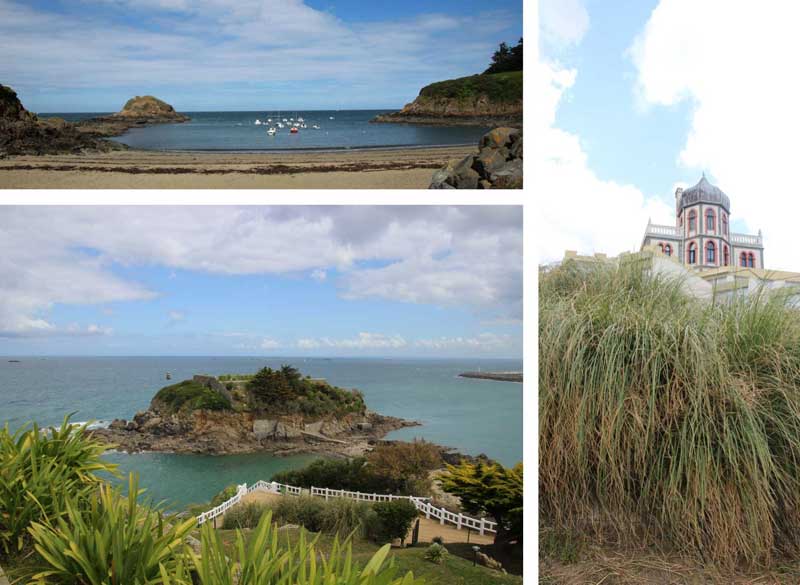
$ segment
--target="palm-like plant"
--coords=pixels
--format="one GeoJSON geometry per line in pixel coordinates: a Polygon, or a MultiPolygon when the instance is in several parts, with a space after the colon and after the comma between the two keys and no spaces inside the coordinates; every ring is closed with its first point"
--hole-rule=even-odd
{"type": "Polygon", "coordinates": [[[115,473],[116,465],[104,462],[99,458],[108,446],[86,435],[86,425],[79,426],[69,423],[69,416],[65,418],[59,429],[40,430],[38,426],[24,427],[11,434],[7,424],[0,432],[0,550],[6,554],[23,549],[26,541],[27,529],[32,522],[48,518],[56,518],[63,510],[66,495],[80,499],[91,493],[102,479],[97,475],[102,472],[115,473]]]}
{"type": "MultiPolygon", "coordinates": [[[[326,557],[316,551],[316,538],[308,542],[305,531],[301,530],[298,542],[287,547],[279,547],[277,526],[271,523],[271,511],[263,515],[247,545],[241,531],[237,531],[234,549],[230,559],[224,548],[220,535],[209,524],[203,525],[201,533],[201,555],[188,551],[200,585],[424,585],[424,581],[414,578],[411,572],[402,577],[396,577],[397,569],[393,562],[386,563],[390,545],[383,546],[362,569],[353,563],[350,541],[340,544],[338,536],[334,541],[330,554],[326,557]]],[[[188,576],[188,567],[184,566],[185,573],[170,581],[166,570],[164,585],[182,583],[188,576]]]]}
{"type": "Polygon", "coordinates": [[[56,519],[33,523],[29,530],[33,538],[35,549],[47,565],[31,577],[31,583],[37,585],[56,582],[61,584],[80,585],[154,585],[162,582],[162,572],[174,575],[184,572],[184,540],[195,525],[195,518],[171,525],[166,524],[160,510],[138,504],[139,491],[137,478],[130,474],[127,497],[122,495],[121,489],[104,484],[85,503],[66,497],[64,514],[56,519]]]}

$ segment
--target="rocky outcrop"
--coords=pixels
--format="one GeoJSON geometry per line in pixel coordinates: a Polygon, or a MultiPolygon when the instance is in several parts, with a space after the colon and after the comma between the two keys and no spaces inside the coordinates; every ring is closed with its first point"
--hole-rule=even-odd
{"type": "Polygon", "coordinates": [[[492,101],[485,93],[472,98],[459,100],[443,97],[428,97],[420,96],[397,112],[377,116],[371,122],[384,123],[400,123],[426,125],[438,125],[499,126],[520,123],[522,119],[522,102],[512,103],[499,103],[492,101]]]}
{"type": "Polygon", "coordinates": [[[196,410],[191,412],[182,411],[170,414],[149,409],[135,414],[132,420],[116,419],[105,429],[96,429],[90,432],[126,452],[152,451],[190,453],[225,454],[265,451],[279,453],[317,452],[352,456],[365,452],[371,444],[393,430],[419,424],[414,422],[370,412],[363,414],[351,414],[338,417],[329,416],[317,421],[307,421],[301,417],[279,416],[265,419],[256,414],[247,412],[196,410]]]}
{"type": "Polygon", "coordinates": [[[423,88],[416,99],[403,107],[400,111],[377,116],[372,122],[438,125],[517,126],[521,124],[523,108],[522,91],[522,71],[496,74],[482,74],[434,83],[423,88]]]}
{"type": "Polygon", "coordinates": [[[188,116],[179,113],[169,104],[152,96],[137,96],[127,101],[120,111],[112,115],[93,118],[78,124],[81,130],[98,136],[109,137],[121,135],[130,128],[157,124],[180,123],[191,120],[188,116]]]}
{"type": "Polygon", "coordinates": [[[121,144],[104,140],[98,135],[84,131],[76,125],[59,118],[51,118],[41,119],[24,108],[17,95],[10,87],[0,85],[0,156],[20,154],[51,154],[108,151],[128,148],[121,144]]]}
{"type": "Polygon", "coordinates": [[[456,163],[451,163],[434,173],[429,189],[521,189],[523,185],[523,142],[522,131],[516,128],[500,127],[493,130],[483,136],[480,141],[478,154],[468,156],[456,163]]]}

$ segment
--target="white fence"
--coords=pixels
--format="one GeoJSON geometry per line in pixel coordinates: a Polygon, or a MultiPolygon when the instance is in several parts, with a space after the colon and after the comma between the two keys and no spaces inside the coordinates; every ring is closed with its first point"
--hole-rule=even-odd
{"type": "MultiPolygon", "coordinates": [[[[387,494],[367,493],[311,487],[307,492],[316,497],[353,499],[358,501],[373,502],[380,502],[406,499],[412,502],[420,512],[428,518],[438,519],[442,525],[446,523],[453,524],[459,529],[466,528],[478,531],[482,536],[486,533],[497,533],[497,523],[483,518],[475,518],[458,513],[454,513],[442,508],[438,508],[431,504],[428,497],[402,496],[387,494]]],[[[246,483],[238,486],[237,493],[233,497],[214,508],[197,516],[198,525],[224,514],[229,509],[240,502],[245,495],[257,491],[261,491],[278,494],[299,496],[304,492],[303,488],[274,482],[265,482],[261,480],[248,487],[246,483]]]]}

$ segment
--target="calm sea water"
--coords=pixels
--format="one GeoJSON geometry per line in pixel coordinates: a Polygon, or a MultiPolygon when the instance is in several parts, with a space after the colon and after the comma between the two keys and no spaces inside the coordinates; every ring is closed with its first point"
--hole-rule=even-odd
{"type": "MultiPolygon", "coordinates": [[[[362,390],[369,408],[380,413],[421,421],[422,426],[393,431],[387,438],[402,439],[422,438],[472,454],[484,453],[510,466],[522,459],[522,384],[458,378],[457,373],[469,370],[522,370],[520,360],[419,360],[223,357],[30,357],[0,358],[0,424],[8,423],[12,429],[32,420],[44,425],[58,424],[66,413],[74,412],[73,421],[130,419],[136,411],[146,409],[154,393],[165,384],[165,372],[171,372],[174,382],[199,373],[214,374],[255,372],[259,367],[291,363],[310,376],[325,378],[335,385],[362,390]]],[[[269,479],[276,471],[305,466],[314,456],[275,457],[267,454],[224,456],[113,453],[107,456],[124,470],[140,472],[142,485],[156,499],[178,505],[206,501],[227,484],[269,479]]]]}
{"type": "MultiPolygon", "coordinates": [[[[161,150],[240,150],[244,151],[336,149],[474,144],[489,129],[485,127],[447,127],[399,124],[372,124],[368,122],[379,114],[392,110],[334,110],[328,111],[270,112],[186,112],[192,118],[189,122],[177,124],[165,124],[133,129],[114,139],[135,148],[161,150]],[[263,122],[269,117],[274,121],[302,117],[309,127],[291,135],[288,127],[280,128],[274,136],[267,135],[267,126],[254,124],[257,118],[263,122]],[[313,129],[312,125],[319,125],[320,129],[313,129]]],[[[105,114],[97,113],[55,113],[40,115],[61,117],[69,121],[77,121],[105,114]]]]}

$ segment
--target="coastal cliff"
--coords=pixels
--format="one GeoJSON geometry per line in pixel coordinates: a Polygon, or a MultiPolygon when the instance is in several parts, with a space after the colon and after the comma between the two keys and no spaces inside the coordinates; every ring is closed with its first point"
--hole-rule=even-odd
{"type": "Polygon", "coordinates": [[[120,112],[79,122],[68,122],[60,118],[42,118],[25,109],[14,90],[0,84],[0,156],[24,154],[33,154],[37,155],[91,152],[104,152],[127,149],[127,145],[104,139],[122,134],[132,127],[168,123],[178,123],[188,121],[188,117],[175,111],[172,106],[152,96],[136,97],[127,102],[120,112]]]}
{"type": "Polygon", "coordinates": [[[41,119],[35,114],[26,110],[13,89],[0,84],[0,156],[19,154],[44,154],[77,153],[88,151],[108,151],[128,148],[121,144],[105,140],[59,118],[51,118],[41,119]]]}
{"type": "Polygon", "coordinates": [[[377,116],[372,122],[383,123],[401,123],[439,125],[514,126],[522,123],[522,71],[513,71],[500,73],[476,75],[434,83],[423,88],[416,99],[397,112],[377,116]]]}
{"type": "Polygon", "coordinates": [[[368,411],[359,392],[334,387],[326,382],[293,374],[292,368],[287,376],[277,371],[264,369],[254,376],[228,377],[224,381],[210,376],[200,376],[163,388],[155,395],[146,411],[137,413],[130,421],[116,418],[107,429],[95,429],[93,433],[127,452],[152,451],[187,453],[227,454],[264,451],[276,454],[305,453],[323,453],[348,456],[361,455],[373,443],[391,431],[418,423],[368,411]]]}

